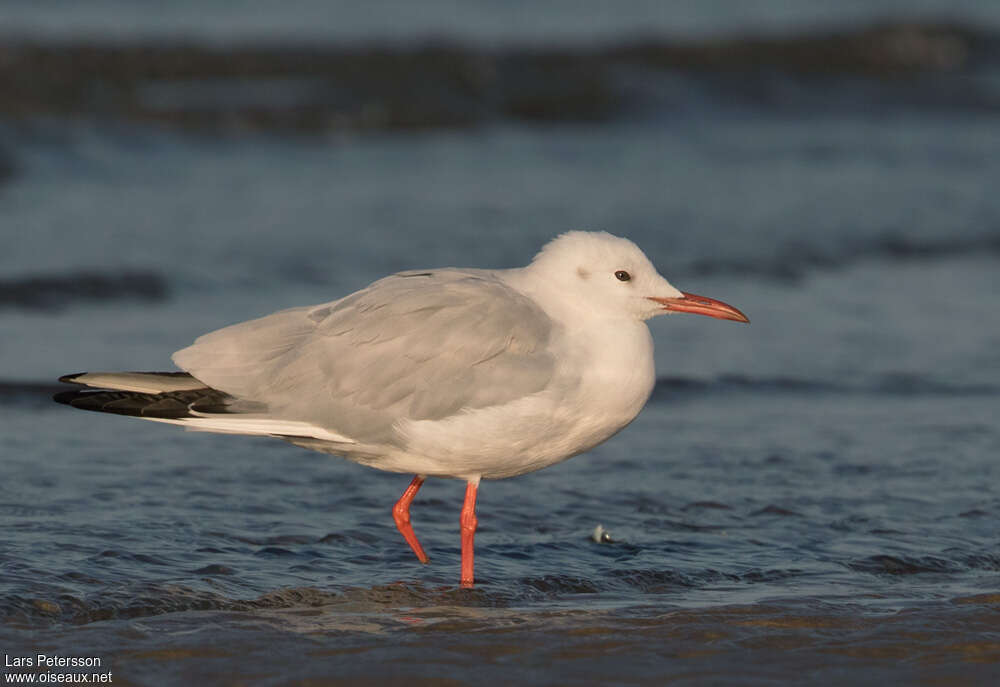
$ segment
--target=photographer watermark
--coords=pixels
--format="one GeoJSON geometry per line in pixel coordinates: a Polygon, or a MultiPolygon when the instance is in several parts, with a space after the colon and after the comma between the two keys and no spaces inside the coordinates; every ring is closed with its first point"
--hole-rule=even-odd
{"type": "Polygon", "coordinates": [[[94,656],[63,656],[43,654],[21,655],[12,655],[4,653],[4,677],[3,684],[37,684],[67,683],[108,684],[113,682],[113,675],[110,670],[104,671],[102,658],[94,656]]]}

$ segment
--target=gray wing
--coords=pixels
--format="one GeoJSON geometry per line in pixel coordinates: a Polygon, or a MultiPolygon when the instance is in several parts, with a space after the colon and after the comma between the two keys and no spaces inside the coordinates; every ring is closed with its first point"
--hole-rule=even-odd
{"type": "Polygon", "coordinates": [[[553,325],[549,317],[533,302],[488,272],[436,270],[395,274],[333,303],[287,310],[207,334],[173,356],[176,364],[207,384],[239,398],[266,403],[271,416],[314,423],[363,443],[395,443],[394,423],[401,420],[434,420],[462,411],[502,404],[542,390],[552,377],[556,361],[547,348],[553,325]]]}

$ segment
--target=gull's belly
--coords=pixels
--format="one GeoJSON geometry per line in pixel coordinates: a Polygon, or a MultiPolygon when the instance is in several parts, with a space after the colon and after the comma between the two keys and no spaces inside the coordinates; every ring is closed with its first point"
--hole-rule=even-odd
{"type": "Polygon", "coordinates": [[[544,468],[585,451],[603,442],[631,422],[645,405],[655,380],[651,340],[647,327],[640,323],[641,328],[624,338],[620,331],[615,334],[612,348],[598,338],[588,347],[576,346],[562,356],[565,363],[550,387],[540,392],[503,405],[460,413],[442,420],[405,422],[398,427],[405,440],[405,450],[379,461],[380,468],[430,475],[493,479],[509,477],[544,468]]]}

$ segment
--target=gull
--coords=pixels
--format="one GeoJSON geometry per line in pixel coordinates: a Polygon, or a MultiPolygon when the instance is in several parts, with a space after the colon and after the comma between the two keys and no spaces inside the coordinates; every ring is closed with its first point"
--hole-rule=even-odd
{"type": "Polygon", "coordinates": [[[690,313],[748,323],[742,312],[718,300],[679,291],[666,280],[633,242],[604,232],[571,231],[550,240],[526,267],[498,270],[447,268],[399,272],[336,301],[281,311],[205,334],[171,358],[183,372],[100,372],[66,375],[59,380],[89,388],[59,393],[54,400],[79,408],[133,416],[199,431],[270,436],[382,470],[416,475],[391,511],[397,528],[422,564],[429,560],[411,525],[409,507],[427,477],[457,478],[467,482],[461,517],[461,587],[473,586],[477,491],[481,480],[510,478],[553,465],[601,444],[629,424],[643,408],[655,384],[653,341],[645,320],[666,313],[690,313]]]}

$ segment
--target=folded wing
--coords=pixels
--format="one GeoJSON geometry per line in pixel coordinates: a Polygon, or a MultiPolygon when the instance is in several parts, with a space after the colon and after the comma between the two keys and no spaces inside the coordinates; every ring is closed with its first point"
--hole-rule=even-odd
{"type": "Polygon", "coordinates": [[[264,404],[271,418],[310,423],[365,444],[395,444],[399,439],[394,429],[398,421],[441,419],[462,411],[503,404],[542,390],[552,377],[555,361],[547,347],[554,323],[534,303],[490,273],[459,270],[438,270],[391,275],[344,299],[327,304],[288,310],[209,333],[173,356],[176,364],[204,383],[237,398],[264,404]]]}

